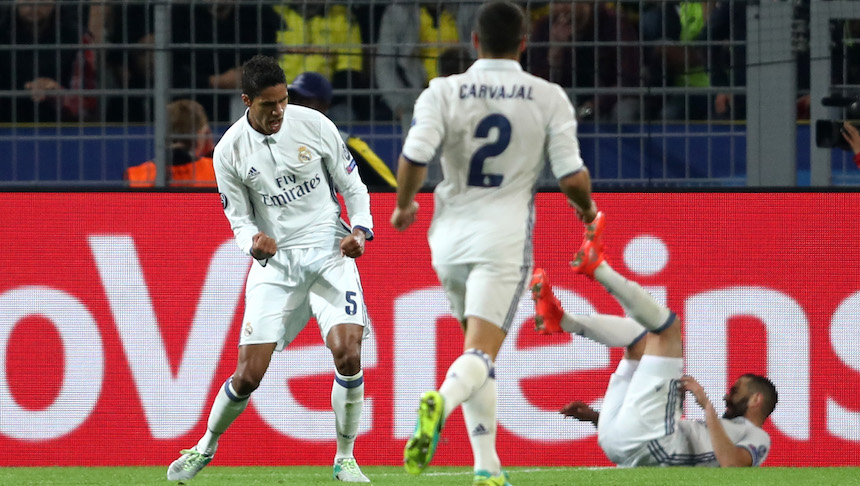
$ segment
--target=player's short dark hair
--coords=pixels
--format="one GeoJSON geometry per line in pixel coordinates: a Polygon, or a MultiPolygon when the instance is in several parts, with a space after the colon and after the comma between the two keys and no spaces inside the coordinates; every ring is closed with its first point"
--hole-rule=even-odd
{"type": "Polygon", "coordinates": [[[286,80],[285,73],[274,58],[268,56],[256,55],[242,64],[242,92],[252,100],[258,96],[264,89],[281,84],[286,85],[286,80]]]}
{"type": "Polygon", "coordinates": [[[754,393],[761,393],[764,399],[764,403],[762,409],[765,414],[765,418],[769,416],[773,411],[778,401],[778,393],[773,383],[767,378],[763,376],[750,373],[741,376],[748,379],[748,389],[754,393]]]}
{"type": "Polygon", "coordinates": [[[509,1],[490,1],[481,7],[478,14],[475,29],[478,35],[480,46],[484,54],[492,56],[501,56],[516,53],[519,47],[521,39],[525,32],[525,15],[519,6],[509,1]]]}

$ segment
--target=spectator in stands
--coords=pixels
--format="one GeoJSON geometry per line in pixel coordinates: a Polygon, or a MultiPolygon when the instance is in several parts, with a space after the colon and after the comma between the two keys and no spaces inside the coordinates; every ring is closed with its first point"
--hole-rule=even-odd
{"type": "MultiPolygon", "coordinates": [[[[396,188],[396,179],[389,167],[371,148],[368,144],[359,138],[351,135],[343,130],[339,130],[341,137],[350,153],[357,163],[360,176],[367,187],[375,190],[396,188]]],[[[306,72],[297,76],[288,87],[289,104],[303,106],[314,109],[326,115],[331,104],[333,90],[331,84],[322,74],[314,72],[306,72]]]]}
{"type": "MultiPolygon", "coordinates": [[[[830,81],[832,85],[860,85],[860,41],[860,20],[844,19],[831,22],[830,27],[830,58],[831,66],[830,81]]],[[[798,54],[798,78],[797,82],[798,92],[805,93],[797,99],[797,119],[810,119],[810,105],[813,100],[808,92],[810,88],[810,62],[809,53],[806,49],[798,54]]],[[[855,104],[848,108],[846,115],[850,118],[860,118],[860,111],[855,104]]],[[[810,7],[806,5],[807,14],[810,7]]]]}
{"type": "Polygon", "coordinates": [[[854,154],[853,161],[860,170],[860,131],[852,124],[847,121],[843,123],[842,135],[849,144],[854,154]]]}
{"type": "MultiPolygon", "coordinates": [[[[860,38],[860,21],[847,19],[830,22],[830,57],[831,65],[830,82],[834,85],[860,85],[860,43],[856,39],[860,38]]],[[[797,99],[797,120],[808,120],[810,116],[810,106],[813,101],[809,93],[810,87],[810,58],[808,49],[798,53],[798,72],[797,87],[799,93],[804,93],[797,99]]],[[[860,111],[849,107],[848,118],[854,118],[860,116],[860,111]]],[[[808,2],[803,2],[799,5],[805,5],[807,17],[809,12],[808,2]]]]}
{"type": "MultiPolygon", "coordinates": [[[[615,7],[604,3],[596,4],[589,2],[565,2],[553,4],[549,13],[535,23],[529,49],[524,63],[529,72],[567,88],[585,89],[589,88],[640,87],[640,74],[638,54],[634,46],[594,46],[596,42],[605,43],[634,42],[638,37],[636,26],[624,15],[617,15],[615,7]]],[[[632,121],[637,119],[640,110],[638,97],[613,94],[595,95],[590,94],[577,98],[576,103],[579,113],[592,112],[598,121],[632,121]]]]}
{"type": "Polygon", "coordinates": [[[216,123],[231,122],[243,112],[244,108],[237,102],[232,114],[231,109],[240,88],[241,64],[255,54],[274,55],[276,39],[280,18],[270,5],[236,0],[208,0],[189,4],[174,4],[171,13],[173,42],[177,44],[199,44],[200,48],[190,47],[176,48],[173,53],[173,84],[175,88],[184,88],[216,91],[208,93],[193,93],[192,97],[203,105],[212,120],[216,123]],[[214,44],[223,46],[216,49],[208,47],[214,44]],[[236,46],[230,48],[223,45],[236,46]]]}
{"type": "Polygon", "coordinates": [[[121,95],[110,95],[106,97],[106,116],[108,122],[149,122],[153,121],[152,91],[154,83],[153,49],[154,45],[154,18],[152,5],[148,5],[124,2],[125,3],[110,6],[104,13],[110,20],[105,37],[106,41],[115,46],[106,52],[106,65],[112,76],[108,81],[110,87],[123,90],[121,95]]]}
{"type": "Polygon", "coordinates": [[[343,5],[330,5],[301,3],[297,3],[276,6],[275,11],[280,15],[282,23],[277,35],[279,50],[278,60],[288,79],[293,79],[303,72],[317,72],[330,81],[338,71],[349,71],[362,72],[362,45],[361,30],[347,7],[343,5]]]}
{"type": "MultiPolygon", "coordinates": [[[[651,43],[658,41],[663,43],[644,47],[646,83],[650,86],[659,87],[701,88],[710,86],[710,81],[699,49],[692,48],[688,43],[696,39],[704,27],[708,14],[709,2],[668,1],[646,2],[640,16],[640,33],[642,40],[651,43]]],[[[701,94],[664,94],[650,99],[651,113],[647,113],[647,118],[659,117],[664,120],[694,120],[708,118],[708,96],[701,94]]]]}
{"type": "Polygon", "coordinates": [[[92,43],[83,26],[84,19],[79,15],[68,15],[61,18],[54,0],[16,0],[7,15],[0,18],[0,44],[11,46],[0,51],[0,90],[16,90],[19,96],[0,98],[0,122],[46,122],[88,120],[96,110],[98,101],[96,97],[84,95],[80,90],[96,88],[94,53],[77,45],[92,43]]]}
{"type": "Polygon", "coordinates": [[[844,84],[860,85],[860,41],[860,20],[854,19],[847,19],[842,21],[842,31],[834,50],[833,66],[838,69],[836,75],[837,79],[844,79],[844,84]]]}
{"type": "MultiPolygon", "coordinates": [[[[216,187],[212,156],[213,146],[212,132],[204,109],[200,103],[189,99],[182,99],[170,103],[167,107],[169,125],[167,133],[168,141],[166,164],[170,169],[168,185],[174,187],[216,187]]],[[[125,173],[125,178],[131,187],[154,187],[158,167],[152,160],[142,164],[128,168],[125,173]]]]}
{"type": "Polygon", "coordinates": [[[531,284],[532,297],[536,302],[536,323],[542,334],[573,333],[609,347],[625,347],[625,354],[609,381],[600,413],[581,402],[571,402],[561,410],[562,414],[594,423],[597,427],[598,443],[610,460],[622,467],[645,466],[693,466],[738,467],[761,466],[770,451],[771,439],[762,426],[778,402],[778,394],[772,382],[761,375],[745,374],[737,379],[724,398],[727,407],[721,418],[703,388],[694,377],[683,375],[684,361],[681,320],[670,309],[660,304],[636,282],[629,280],[614,270],[605,259],[602,236],[605,221],[601,212],[586,228],[584,241],[571,264],[575,271],[597,281],[618,301],[627,316],[595,314],[575,315],[566,312],[552,292],[545,271],[536,268],[531,284]],[[704,421],[682,418],[683,395],[689,391],[704,412],[704,421]]]}
{"type": "MultiPolygon", "coordinates": [[[[854,19],[843,19],[831,23],[831,85],[849,85],[854,88],[845,93],[849,95],[858,95],[857,88],[860,84],[860,20],[854,19]]],[[[846,116],[850,118],[860,118],[860,109],[857,102],[847,107],[846,116]]]]}
{"type": "Polygon", "coordinates": [[[369,120],[370,94],[361,95],[355,91],[367,91],[371,85],[363,67],[362,36],[361,29],[348,6],[318,3],[294,2],[274,7],[283,22],[277,34],[279,49],[279,63],[284,70],[287,79],[293,79],[304,72],[317,72],[330,81],[336,91],[350,90],[349,96],[335,96],[331,103],[331,118],[340,123],[358,119],[369,120]]]}
{"type": "Polygon", "coordinates": [[[87,29],[91,36],[93,43],[98,44],[104,43],[106,39],[106,32],[107,22],[111,12],[111,6],[106,3],[102,0],[89,0],[87,7],[88,12],[87,29]]]}
{"type": "MultiPolygon", "coordinates": [[[[711,59],[711,65],[709,69],[711,86],[722,86],[743,87],[746,83],[746,46],[742,44],[736,46],[723,44],[727,41],[736,42],[746,41],[746,2],[719,1],[707,13],[707,22],[696,38],[697,41],[709,41],[715,45],[702,49],[701,59],[711,59]]],[[[719,93],[714,98],[713,111],[715,118],[739,120],[745,119],[745,96],[728,93],[719,93]]]]}
{"type": "Polygon", "coordinates": [[[456,44],[468,45],[478,5],[465,3],[457,5],[445,3],[409,3],[404,2],[390,4],[384,12],[380,24],[375,71],[376,84],[381,89],[383,98],[397,120],[401,120],[406,128],[411,120],[411,112],[418,95],[427,85],[428,81],[438,76],[437,63],[440,52],[446,47],[456,44]]]}

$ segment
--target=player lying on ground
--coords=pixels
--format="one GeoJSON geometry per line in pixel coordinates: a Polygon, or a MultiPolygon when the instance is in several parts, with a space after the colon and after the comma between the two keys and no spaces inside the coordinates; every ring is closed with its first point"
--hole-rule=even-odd
{"type": "Polygon", "coordinates": [[[672,311],[656,302],[641,286],[622,277],[605,261],[603,240],[604,218],[602,213],[586,227],[584,243],[571,264],[576,272],[596,280],[617,299],[629,317],[596,314],[588,316],[570,314],[564,311],[551,289],[545,271],[535,269],[531,284],[532,296],[536,303],[536,322],[539,331],[546,334],[565,332],[577,334],[610,347],[626,347],[625,354],[608,384],[601,413],[580,402],[572,402],[562,409],[562,414],[595,423],[598,431],[598,443],[609,459],[620,466],[760,466],[764,461],[770,449],[770,437],[761,427],[777,403],[777,393],[772,383],[762,376],[747,374],[739,377],[725,396],[726,412],[719,418],[712,403],[699,383],[692,377],[683,375],[681,322],[672,311]],[[684,393],[690,391],[706,414],[703,421],[681,418],[684,393]]]}

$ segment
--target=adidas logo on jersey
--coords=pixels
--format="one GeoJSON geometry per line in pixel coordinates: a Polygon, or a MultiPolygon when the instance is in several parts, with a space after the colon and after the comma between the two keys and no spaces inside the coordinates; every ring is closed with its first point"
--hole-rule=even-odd
{"type": "Polygon", "coordinates": [[[252,166],[249,171],[247,175],[248,180],[249,179],[252,179],[256,177],[259,173],[259,171],[255,168],[252,166]]]}

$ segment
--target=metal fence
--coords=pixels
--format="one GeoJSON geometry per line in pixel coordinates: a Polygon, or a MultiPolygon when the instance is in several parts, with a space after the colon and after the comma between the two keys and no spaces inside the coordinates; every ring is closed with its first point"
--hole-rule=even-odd
{"type": "MultiPolygon", "coordinates": [[[[394,168],[414,100],[430,78],[464,70],[475,56],[469,37],[479,2],[438,0],[430,2],[366,0],[281,2],[268,0],[129,0],[29,1],[0,3],[0,187],[128,187],[128,168],[153,160],[156,186],[170,185],[171,146],[182,140],[194,147],[200,126],[181,132],[167,107],[175,99],[193,99],[204,108],[215,139],[242,113],[237,69],[246,58],[259,53],[276,56],[291,82],[301,72],[317,71],[331,83],[333,94],[328,114],[343,131],[363,139],[389,165],[394,168]]],[[[820,112],[820,97],[835,91],[847,96],[858,86],[855,25],[846,10],[821,13],[821,4],[847,4],[851,2],[791,2],[726,0],[701,2],[626,0],[614,1],[521,2],[530,23],[529,43],[521,61],[527,71],[563,85],[577,108],[582,153],[597,187],[775,186],[853,184],[855,168],[848,155],[833,151],[829,163],[818,160],[809,124],[795,121],[820,112]],[[825,60],[830,77],[810,79],[810,69],[825,60]]],[[[547,170],[540,183],[550,188],[555,183],[547,170]]],[[[432,170],[429,186],[441,176],[432,170]]]]}

